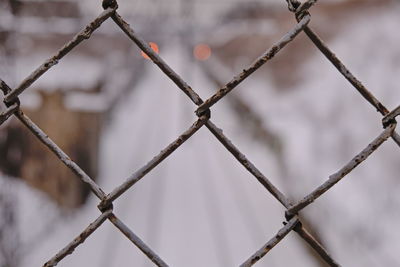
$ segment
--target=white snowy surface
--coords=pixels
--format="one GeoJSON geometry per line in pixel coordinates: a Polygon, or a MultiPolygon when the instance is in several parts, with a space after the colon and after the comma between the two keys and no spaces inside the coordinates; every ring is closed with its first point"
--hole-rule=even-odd
{"type": "MultiPolygon", "coordinates": [[[[40,88],[43,90],[62,90],[67,88],[71,88],[83,90],[95,87],[97,82],[101,79],[102,72],[104,68],[100,63],[102,61],[95,61],[91,58],[85,56],[81,54],[72,54],[65,57],[55,66],[47,71],[45,75],[38,79],[33,85],[34,88],[40,88]]],[[[38,67],[46,60],[52,56],[53,50],[51,53],[39,50],[29,56],[29,60],[24,57],[18,57],[15,63],[16,71],[15,75],[17,81],[21,81],[27,77],[30,73],[38,67]]]]}
{"type": "MultiPolygon", "coordinates": [[[[282,216],[284,211],[278,204],[233,158],[215,139],[206,129],[202,129],[192,138],[115,203],[115,212],[127,225],[156,251],[165,261],[174,266],[230,266],[239,264],[262,245],[282,227],[282,216]]],[[[124,181],[124,178],[149,160],[195,121],[194,107],[169,79],[147,60],[142,60],[148,76],[116,111],[103,137],[100,185],[108,192],[124,181]]],[[[132,262],[148,263],[144,256],[107,222],[76,251],[73,257],[67,257],[60,266],[88,265],[93,266],[120,266],[132,262]]],[[[29,254],[25,264],[40,265],[75,236],[92,220],[98,216],[96,207],[97,201],[93,198],[82,211],[56,226],[54,234],[48,236],[43,244],[37,244],[35,251],[42,252],[29,254]]],[[[265,261],[275,265],[278,262],[289,264],[292,260],[288,258],[282,260],[281,253],[288,253],[303,258],[304,251],[290,237],[275,249],[265,261]]],[[[163,55],[174,69],[181,70],[184,62],[179,62],[179,44],[176,49],[168,50],[163,55]]],[[[191,74],[196,81],[192,83],[195,88],[213,88],[195,69],[191,74]]],[[[223,104],[217,110],[227,115],[218,118],[223,124],[234,125],[235,120],[223,104]]],[[[268,162],[272,160],[270,155],[263,155],[263,161],[268,162]]],[[[248,144],[247,147],[252,151],[257,144],[248,144]]],[[[230,130],[224,127],[225,132],[229,136],[230,130]]],[[[44,218],[38,218],[37,226],[44,218]]],[[[262,169],[264,164],[258,165],[262,169]]]]}
{"type": "MultiPolygon", "coordinates": [[[[115,213],[171,266],[237,266],[258,249],[282,227],[284,209],[221,145],[206,128],[202,128],[180,148],[114,203],[115,213]]],[[[252,107],[262,115],[265,123],[282,137],[290,181],[289,187],[280,179],[275,156],[249,137],[224,100],[220,101],[212,110],[212,119],[276,186],[297,199],[310,192],[346,163],[378,135],[382,129],[379,115],[320,54],[315,54],[303,67],[307,80],[296,90],[281,94],[252,77],[247,80],[234,92],[252,103],[252,107]]],[[[396,266],[400,264],[398,257],[400,231],[396,230],[400,221],[398,189],[399,158],[400,152],[392,140],[388,140],[382,147],[343,180],[304,211],[304,215],[316,225],[329,251],[344,266],[396,266]]],[[[102,138],[99,185],[108,193],[133,172],[142,166],[195,121],[194,105],[155,65],[143,59],[146,76],[113,113],[102,138]]],[[[397,79],[400,73],[399,37],[396,33],[400,22],[399,5],[393,5],[351,25],[329,45],[357,77],[390,109],[400,104],[400,95],[397,79]]],[[[22,243],[27,244],[21,266],[40,266],[68,243],[99,215],[96,199],[92,198],[80,212],[48,222],[61,215],[41,194],[35,193],[21,183],[16,184],[22,243]],[[33,246],[31,242],[34,232],[48,231],[33,246]]],[[[124,266],[131,265],[152,266],[151,262],[107,221],[71,255],[66,257],[58,266],[124,266]]],[[[318,266],[293,232],[259,262],[258,266],[318,266]]],[[[181,56],[182,51],[178,43],[171,43],[159,53],[204,98],[211,96],[214,85],[208,82],[196,65],[181,56]]]]}

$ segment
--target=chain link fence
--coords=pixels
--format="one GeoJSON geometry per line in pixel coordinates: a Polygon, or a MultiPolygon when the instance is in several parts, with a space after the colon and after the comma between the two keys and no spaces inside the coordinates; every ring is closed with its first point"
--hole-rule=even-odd
{"type": "Polygon", "coordinates": [[[17,88],[12,89],[1,79],[0,87],[4,95],[3,101],[8,108],[0,114],[0,124],[4,123],[9,117],[14,116],[19,120],[73,172],[87,185],[100,201],[98,208],[102,214],[97,218],[72,241],[42,266],[46,267],[55,266],[81,244],[108,219],[117,228],[134,244],[157,266],[168,266],[168,264],[122,222],[113,211],[113,201],[116,200],[165,159],[201,128],[205,126],[239,162],[244,167],[260,182],[262,186],[280,202],[286,209],[284,226],[263,246],[240,265],[251,266],[263,257],[290,232],[294,231],[317,252],[324,261],[330,266],[341,266],[338,262],[309,232],[301,223],[301,217],[298,213],[320,197],[371,155],[380,145],[390,138],[400,147],[400,137],[396,131],[396,118],[400,113],[400,106],[390,112],[347,68],[308,25],[311,19],[309,10],[318,0],[309,0],[302,3],[296,0],[287,0],[288,8],[294,15],[298,23],[285,35],[253,63],[216,92],[212,97],[203,101],[197,93],[155,52],[148,45],[117,12],[118,6],[115,0],[103,0],[102,4],[104,11],[90,23],[69,42],[28,76],[17,88]],[[86,39],[108,19],[113,20],[120,28],[175,84],[197,107],[196,113],[198,120],[150,161],[141,168],[137,170],[123,183],[107,194],[72,160],[28,117],[21,111],[18,96],[30,87],[33,83],[73,49],[86,39]],[[384,116],[382,122],[384,130],[369,144],[359,153],[325,182],[303,198],[297,201],[290,200],[275,186],[268,179],[223,133],[211,120],[211,113],[210,108],[259,68],[270,60],[301,32],[305,33],[310,40],[363,97],[368,102],[380,113],[384,116]]]}

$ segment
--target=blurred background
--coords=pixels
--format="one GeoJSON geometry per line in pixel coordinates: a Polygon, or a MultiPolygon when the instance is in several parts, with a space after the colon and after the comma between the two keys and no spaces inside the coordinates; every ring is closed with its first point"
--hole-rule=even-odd
{"type": "MultiPolygon", "coordinates": [[[[108,193],[157,154],[196,120],[194,105],[125,35],[111,20],[107,20],[91,37],[76,48],[21,95],[22,108],[52,139],[108,193]]],[[[304,35],[300,35],[273,59],[212,108],[212,119],[244,154],[282,191],[294,201],[312,191],[365,147],[382,131],[381,117],[332,66],[304,35]]],[[[222,146],[207,129],[203,128],[114,203],[114,212],[165,261],[172,266],[238,266],[269,240],[282,226],[285,209],[222,146]]],[[[284,1],[222,0],[120,0],[118,11],[170,66],[205,99],[252,62],[297,23],[284,1]]],[[[0,129],[0,267],[41,266],[74,238],[100,214],[96,208],[98,201],[78,179],[15,118],[10,118],[0,129]]],[[[399,196],[400,149],[389,139],[369,158],[313,204],[301,212],[305,224],[339,263],[345,266],[400,266],[399,196]]],[[[329,0],[319,2],[312,9],[311,25],[352,72],[391,110],[400,104],[398,81],[400,65],[398,26],[400,22],[400,2],[393,0],[329,0]]],[[[53,0],[0,0],[0,77],[14,89],[26,77],[102,11],[100,0],[53,0]]],[[[154,266],[151,262],[107,221],[68,257],[58,266],[154,266]]],[[[295,233],[291,233],[259,262],[256,266],[326,266],[295,233]]]]}

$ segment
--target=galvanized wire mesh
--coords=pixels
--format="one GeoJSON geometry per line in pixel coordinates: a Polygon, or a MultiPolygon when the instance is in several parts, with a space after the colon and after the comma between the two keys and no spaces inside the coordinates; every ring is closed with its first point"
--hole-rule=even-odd
{"type": "Polygon", "coordinates": [[[390,137],[400,146],[400,137],[395,130],[396,124],[395,118],[400,114],[400,106],[390,112],[345,66],[308,25],[311,19],[309,10],[318,0],[309,0],[302,3],[296,0],[287,0],[288,8],[295,16],[298,23],[285,35],[253,63],[216,92],[213,96],[204,101],[200,97],[173,69],[138,36],[131,27],[117,12],[118,6],[115,0],[103,0],[104,11],[90,23],[69,42],[28,76],[17,88],[12,89],[1,79],[0,87],[4,94],[3,101],[8,108],[0,114],[0,126],[10,117],[15,116],[73,172],[83,181],[100,200],[98,207],[101,213],[83,232],[62,249],[53,257],[43,265],[47,267],[56,265],[81,244],[107,219],[113,224],[157,266],[167,266],[169,265],[126,226],[113,211],[113,201],[117,199],[171,154],[201,128],[205,126],[223,145],[261,184],[271,194],[286,208],[284,226],[261,248],[243,262],[241,266],[251,266],[263,257],[291,231],[297,232],[299,236],[313,248],[329,266],[341,266],[328,252],[305,228],[302,224],[298,213],[313,202],[343,178],[368,157],[383,143],[390,137]],[[107,194],[73,161],[31,120],[21,111],[18,96],[31,86],[35,81],[84,40],[89,39],[92,33],[110,18],[118,25],[121,29],[189,98],[197,107],[196,113],[198,120],[150,161],[141,168],[137,170],[123,183],[107,194]],[[364,149],[320,186],[300,200],[294,202],[288,198],[276,187],[269,180],[223,133],[211,120],[211,113],[210,108],[230,92],[255,71],[272,58],[301,32],[305,33],[311,41],[364,98],[384,116],[382,122],[384,130],[364,149]]]}

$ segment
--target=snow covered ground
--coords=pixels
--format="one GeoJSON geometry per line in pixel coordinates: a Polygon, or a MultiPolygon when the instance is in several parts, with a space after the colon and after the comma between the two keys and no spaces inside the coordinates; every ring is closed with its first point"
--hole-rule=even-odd
{"type": "MultiPolygon", "coordinates": [[[[198,131],[193,137],[113,204],[115,213],[171,266],[237,266],[258,249],[282,227],[284,209],[222,146],[205,128],[198,131]]],[[[381,132],[380,116],[320,54],[316,54],[302,66],[307,79],[295,89],[284,93],[267,89],[273,86],[250,76],[234,93],[247,100],[262,118],[264,123],[282,138],[287,169],[287,178],[283,179],[274,153],[250,137],[224,98],[212,110],[212,119],[276,186],[296,200],[313,190],[360,151],[381,132]]],[[[400,219],[398,190],[400,186],[398,181],[400,149],[389,139],[382,147],[342,181],[305,210],[303,215],[311,221],[331,254],[344,266],[400,266],[398,256],[400,231],[396,230],[400,219]]],[[[146,76],[112,114],[101,141],[100,185],[107,193],[148,161],[195,121],[194,106],[178,88],[151,62],[143,59],[146,76]]],[[[333,41],[328,44],[358,78],[391,110],[400,104],[400,93],[397,80],[400,70],[399,37],[396,33],[400,20],[400,4],[393,4],[375,13],[366,15],[350,26],[333,41]]],[[[62,214],[39,193],[33,191],[21,182],[14,182],[8,191],[17,204],[22,254],[21,266],[40,266],[68,243],[99,215],[94,197],[79,211],[73,214],[62,214]]],[[[87,241],[61,262],[59,266],[152,266],[151,262],[120,233],[109,222],[105,222],[87,241]]],[[[214,92],[215,85],[209,82],[198,65],[182,55],[182,42],[173,40],[161,48],[160,55],[205,99],[214,92]]],[[[308,252],[300,239],[293,232],[259,262],[258,266],[320,266],[308,252]]]]}

